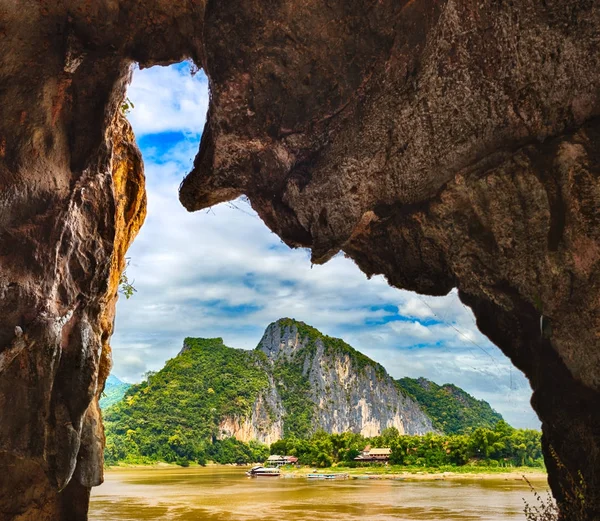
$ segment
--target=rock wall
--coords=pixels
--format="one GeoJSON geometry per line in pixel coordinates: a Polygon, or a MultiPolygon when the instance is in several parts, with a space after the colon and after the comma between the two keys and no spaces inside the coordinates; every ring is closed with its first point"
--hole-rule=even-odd
{"type": "Polygon", "coordinates": [[[378,436],[386,428],[393,427],[406,434],[423,434],[434,431],[431,421],[416,402],[402,393],[383,367],[350,348],[348,354],[333,353],[325,337],[312,328],[319,336],[311,347],[311,339],[302,335],[296,324],[307,325],[284,318],[268,326],[257,348],[267,355],[267,363],[264,368],[269,381],[269,387],[259,394],[248,417],[225,417],[219,425],[220,437],[232,437],[245,442],[255,440],[270,444],[284,437],[286,420],[297,411],[287,410],[281,386],[287,386],[280,373],[291,365],[302,366],[296,377],[305,378],[309,391],[307,407],[313,409],[314,414],[310,426],[312,431],[322,429],[330,433],[356,432],[368,436],[378,436]],[[356,361],[357,357],[369,361],[359,367],[356,361]]]}
{"type": "Polygon", "coordinates": [[[115,245],[126,222],[119,218],[112,163],[115,122],[133,60],[144,66],[177,62],[191,56],[208,74],[211,91],[209,117],[192,173],[181,186],[180,199],[192,211],[245,194],[269,227],[291,246],[310,247],[317,263],[343,249],[367,273],[384,273],[392,285],[438,295],[458,286],[462,300],[473,308],[480,328],[528,375],[534,390],[533,404],[543,422],[545,451],[552,487],[566,519],[600,519],[599,307],[600,265],[598,244],[600,97],[600,9],[594,0],[418,0],[357,0],[252,2],[247,0],[100,0],[96,2],[27,0],[0,3],[0,436],[0,513],[5,519],[86,519],[88,487],[101,479],[97,462],[102,441],[95,398],[107,371],[111,308],[121,249],[115,245]]]}
{"type": "Polygon", "coordinates": [[[259,395],[252,407],[252,411],[250,417],[241,418],[239,417],[227,417],[220,423],[219,428],[222,438],[229,437],[234,437],[240,441],[247,442],[254,440],[269,445],[282,438],[283,438],[283,421],[284,411],[281,399],[275,388],[275,384],[271,375],[268,375],[269,381],[269,388],[264,392],[259,395]]]}
{"type": "Polygon", "coordinates": [[[356,261],[366,274],[384,274],[393,286],[441,296],[457,286],[462,300],[473,308],[479,326],[529,377],[534,393],[532,402],[542,421],[545,452],[552,490],[560,505],[562,519],[600,519],[600,370],[600,280],[599,217],[600,163],[598,153],[600,126],[600,7],[593,1],[506,2],[465,0],[385,2],[375,5],[359,2],[329,2],[328,9],[316,10],[310,1],[291,13],[286,2],[268,16],[258,5],[229,3],[207,12],[205,35],[213,44],[206,49],[212,97],[206,129],[193,171],[181,186],[180,200],[193,211],[244,193],[267,225],[292,247],[311,247],[313,262],[324,262],[340,250],[356,261]],[[225,44],[233,26],[239,28],[239,48],[225,44]],[[335,36],[323,28],[335,27],[335,36]]]}
{"type": "Polygon", "coordinates": [[[15,249],[10,256],[2,258],[2,278],[9,281],[2,306],[16,322],[13,341],[0,355],[0,408],[2,415],[0,434],[0,487],[0,519],[32,520],[82,518],[87,516],[89,489],[102,483],[104,438],[100,408],[98,402],[111,366],[109,339],[112,333],[120,275],[125,265],[125,253],[144,220],[146,209],[143,167],[130,125],[118,111],[107,129],[106,161],[101,172],[84,171],[76,181],[73,195],[63,200],[50,199],[43,216],[32,216],[32,222],[17,223],[21,229],[9,230],[23,241],[31,241],[29,250],[15,249]],[[40,287],[19,277],[21,271],[34,269],[39,275],[50,266],[52,276],[40,287]],[[42,244],[35,244],[35,225],[45,226],[46,237],[56,241],[50,251],[42,244]],[[36,298],[36,308],[27,309],[28,299],[36,298]]]}
{"type": "Polygon", "coordinates": [[[315,410],[314,423],[316,427],[331,433],[355,432],[368,436],[376,436],[389,427],[396,427],[399,432],[414,435],[435,431],[429,418],[416,402],[402,393],[384,368],[372,361],[358,365],[357,358],[363,356],[348,346],[350,352],[344,353],[334,352],[326,337],[322,336],[311,339],[301,334],[297,325],[288,320],[274,322],[268,326],[258,348],[266,354],[273,367],[273,380],[278,378],[276,363],[293,363],[302,365],[302,376],[307,378],[310,389],[310,398],[315,410]],[[314,345],[309,348],[312,341],[314,345]]]}
{"type": "Polygon", "coordinates": [[[143,65],[192,56],[201,62],[201,26],[197,21],[204,8],[204,2],[162,1],[104,1],[92,2],[25,0],[18,2],[0,2],[0,234],[0,519],[23,521],[86,520],[90,487],[102,483],[104,434],[97,400],[111,366],[110,345],[118,283],[128,245],[143,222],[146,207],[142,164],[132,131],[120,112],[133,59],[143,65]],[[179,26],[178,34],[167,35],[164,29],[167,22],[179,26]]]}

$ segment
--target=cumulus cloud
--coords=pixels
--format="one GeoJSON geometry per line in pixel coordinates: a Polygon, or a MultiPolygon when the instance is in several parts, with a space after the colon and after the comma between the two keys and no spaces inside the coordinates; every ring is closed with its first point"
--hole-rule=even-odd
{"type": "Polygon", "coordinates": [[[191,75],[190,68],[186,63],[176,66],[164,67],[156,66],[149,69],[134,71],[134,80],[128,90],[128,96],[135,106],[128,117],[138,137],[148,134],[168,132],[180,132],[198,135],[202,132],[208,107],[208,97],[207,77],[202,74],[191,75]]]}
{"type": "Polygon", "coordinates": [[[223,337],[228,346],[251,349],[256,346],[267,324],[285,316],[305,321],[327,334],[341,338],[386,367],[393,377],[424,376],[440,383],[455,383],[479,398],[486,399],[515,426],[540,426],[528,403],[531,392],[526,380],[491,342],[477,330],[472,313],[459,300],[455,290],[445,297],[429,297],[391,288],[382,277],[366,278],[351,260],[339,255],[324,266],[311,266],[309,251],[288,249],[243,200],[190,214],[180,204],[177,197],[178,184],[189,170],[198,146],[208,98],[206,79],[200,74],[192,78],[183,66],[136,71],[129,95],[136,106],[130,115],[146,164],[148,199],[148,219],[128,254],[131,259],[128,275],[138,291],[130,300],[120,298],[113,340],[114,374],[129,381],[137,381],[145,370],[157,370],[180,350],[184,336],[223,337]]]}

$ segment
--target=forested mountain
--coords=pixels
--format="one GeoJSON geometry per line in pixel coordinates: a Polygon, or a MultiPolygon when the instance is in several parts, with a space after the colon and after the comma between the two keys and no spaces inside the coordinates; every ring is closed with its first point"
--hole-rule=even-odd
{"type": "Polygon", "coordinates": [[[105,389],[99,402],[101,408],[104,409],[108,408],[122,399],[126,391],[130,386],[130,384],[124,382],[115,376],[109,375],[105,385],[105,389]]]}
{"type": "MultiPolygon", "coordinates": [[[[445,404],[437,407],[422,397],[426,393],[393,380],[383,367],[339,339],[326,336],[306,324],[290,319],[282,319],[268,326],[257,348],[252,351],[229,348],[220,339],[187,338],[179,355],[168,361],[162,370],[149,376],[145,382],[129,387],[123,400],[104,411],[107,439],[106,453],[107,461],[114,462],[131,456],[154,460],[179,461],[212,459],[216,461],[259,461],[265,445],[283,438],[308,439],[316,432],[339,433],[349,432],[364,437],[378,436],[385,430],[390,428],[402,435],[419,435],[443,430],[444,424],[454,429],[455,423],[444,423],[436,416],[444,407],[454,403],[444,394],[445,404]],[[224,450],[228,456],[221,457],[224,450]]],[[[490,425],[486,416],[479,425],[490,425]]],[[[470,415],[469,426],[478,420],[470,415]]]]}
{"type": "Polygon", "coordinates": [[[439,385],[424,378],[413,379],[408,377],[397,380],[398,386],[407,394],[413,397],[431,418],[435,428],[447,434],[458,434],[468,432],[478,427],[487,427],[493,429],[498,421],[502,420],[502,416],[491,408],[486,401],[478,400],[460,388],[452,384],[439,385]]]}
{"type": "MultiPolygon", "coordinates": [[[[259,393],[268,387],[268,378],[264,367],[267,358],[260,352],[234,349],[225,346],[221,338],[207,339],[186,338],[182,349],[178,356],[168,361],[163,369],[154,374],[148,376],[147,380],[128,389],[123,400],[108,409],[104,415],[107,440],[105,454],[108,462],[137,458],[172,462],[194,460],[202,462],[205,458],[218,459],[217,452],[221,449],[219,425],[223,418],[249,417],[259,393]]],[[[232,443],[234,450],[247,451],[258,450],[258,454],[241,454],[251,461],[260,461],[267,453],[263,447],[232,443]]]]}

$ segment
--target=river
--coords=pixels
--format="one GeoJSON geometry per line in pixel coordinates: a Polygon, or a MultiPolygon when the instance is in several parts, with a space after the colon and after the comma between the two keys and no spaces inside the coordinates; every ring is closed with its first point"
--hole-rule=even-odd
{"type": "MultiPolygon", "coordinates": [[[[119,469],[106,471],[104,485],[93,489],[89,521],[118,521],[149,520],[172,521],[325,521],[330,520],[351,521],[424,520],[483,521],[524,520],[523,497],[532,502],[533,496],[524,482],[515,479],[406,481],[376,480],[310,481],[305,478],[246,478],[243,468],[230,467],[119,469]]],[[[546,486],[543,480],[535,480],[537,490],[544,490],[546,486]]]]}

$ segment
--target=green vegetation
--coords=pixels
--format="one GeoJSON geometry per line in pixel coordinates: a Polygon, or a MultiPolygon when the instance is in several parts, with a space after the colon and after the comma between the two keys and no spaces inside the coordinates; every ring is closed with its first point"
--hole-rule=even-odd
{"type": "Polygon", "coordinates": [[[127,97],[123,100],[123,101],[121,105],[121,111],[123,115],[127,116],[130,112],[135,107],[132,101],[127,97]]]}
{"type": "Polygon", "coordinates": [[[285,412],[283,416],[284,436],[289,437],[307,438],[314,430],[314,417],[316,406],[310,397],[311,393],[311,386],[308,378],[302,371],[304,357],[297,353],[291,361],[279,360],[275,363],[274,372],[276,384],[285,412]]]}
{"type": "MultiPolygon", "coordinates": [[[[324,335],[306,324],[289,319],[283,319],[274,324],[283,332],[296,327],[304,348],[296,350],[291,356],[280,354],[271,363],[262,350],[246,351],[226,347],[221,339],[186,338],[181,353],[167,362],[162,371],[146,373],[144,382],[129,387],[111,376],[103,401],[106,435],[105,461],[110,465],[118,463],[144,464],[162,461],[187,465],[191,462],[244,463],[264,461],[270,452],[267,447],[256,442],[243,443],[232,438],[225,438],[220,426],[225,419],[242,422],[251,416],[253,406],[260,394],[268,389],[270,381],[274,382],[284,408],[284,438],[271,446],[271,452],[298,456],[300,463],[313,466],[326,467],[331,465],[360,466],[354,459],[366,445],[392,448],[391,464],[421,469],[454,466],[484,466],[501,467],[523,465],[541,465],[540,432],[513,429],[485,402],[479,401],[453,385],[439,386],[424,379],[415,380],[407,378],[397,381],[399,390],[415,399],[432,418],[436,427],[447,435],[431,433],[425,436],[401,436],[396,429],[388,429],[380,436],[368,439],[354,433],[330,434],[316,430],[316,400],[331,392],[332,380],[323,388],[313,388],[307,373],[322,345],[323,353],[318,359],[325,369],[335,361],[348,361],[354,371],[361,372],[372,366],[378,376],[387,377],[386,370],[341,340],[324,335]]],[[[275,412],[264,403],[271,421],[277,421],[275,412]]]]}
{"type": "Polygon", "coordinates": [[[102,409],[106,409],[118,402],[122,399],[125,393],[130,386],[130,384],[123,382],[113,375],[109,375],[108,379],[107,379],[104,391],[100,400],[99,404],[102,409]]]}
{"type": "MultiPolygon", "coordinates": [[[[130,263],[130,259],[128,257],[126,264],[120,276],[119,283],[119,292],[124,295],[126,299],[130,299],[137,290],[134,286],[135,281],[130,282],[127,273],[127,269],[130,263]]],[[[131,104],[132,108],[134,106],[131,104]]]]}
{"type": "Polygon", "coordinates": [[[130,387],[125,394],[124,399],[106,410],[104,415],[107,439],[105,459],[109,465],[121,461],[133,463],[160,461],[185,463],[191,461],[202,463],[209,459],[221,463],[243,463],[261,461],[266,453],[266,448],[255,443],[245,444],[232,439],[220,440],[219,423],[225,417],[237,417],[242,419],[248,416],[259,392],[268,386],[268,378],[262,366],[265,362],[264,354],[256,351],[238,350],[226,347],[221,339],[202,339],[186,338],[182,352],[176,358],[169,360],[162,370],[149,376],[143,383],[130,387]]]}
{"type": "Polygon", "coordinates": [[[354,433],[330,434],[320,431],[314,434],[310,439],[284,438],[271,445],[271,453],[293,455],[299,458],[299,463],[318,467],[341,466],[350,468],[379,466],[383,463],[356,462],[354,459],[367,444],[373,447],[388,447],[392,449],[389,464],[421,470],[430,469],[462,470],[475,468],[543,467],[540,432],[532,430],[515,429],[502,420],[496,423],[495,429],[480,427],[475,429],[469,434],[442,435],[431,433],[421,436],[400,435],[395,428],[386,429],[380,436],[369,438],[354,433]]]}
{"type": "Polygon", "coordinates": [[[487,402],[476,399],[461,389],[451,384],[440,386],[424,378],[414,379],[408,377],[395,381],[402,391],[416,400],[424,411],[429,415],[435,428],[447,434],[459,434],[469,432],[476,428],[481,427],[493,428],[498,422],[502,420],[502,416],[493,410],[487,402]]]}

